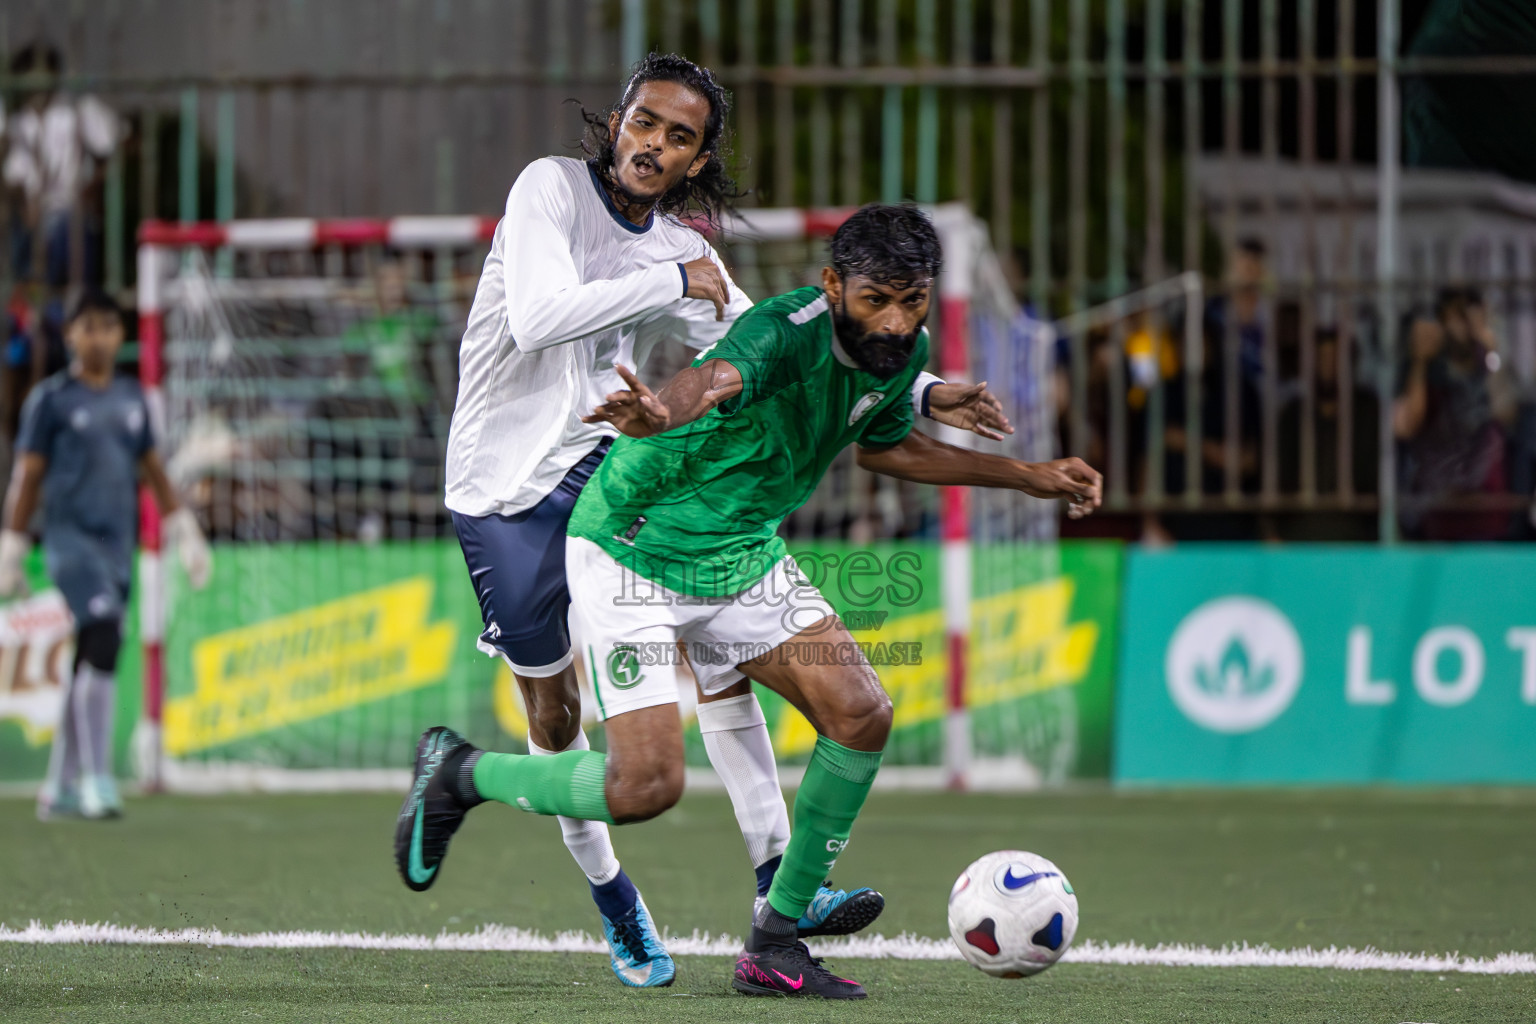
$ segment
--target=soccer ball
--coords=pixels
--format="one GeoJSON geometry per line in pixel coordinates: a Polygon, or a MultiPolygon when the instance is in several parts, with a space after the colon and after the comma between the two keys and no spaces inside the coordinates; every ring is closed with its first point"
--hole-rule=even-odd
{"type": "Polygon", "coordinates": [[[989,853],[971,864],[956,880],[949,898],[948,917],[951,936],[965,959],[985,973],[1002,978],[1019,978],[1037,974],[1056,962],[1072,942],[1078,923],[1078,904],[1072,885],[1052,862],[1033,853],[1013,850],[989,853]]]}

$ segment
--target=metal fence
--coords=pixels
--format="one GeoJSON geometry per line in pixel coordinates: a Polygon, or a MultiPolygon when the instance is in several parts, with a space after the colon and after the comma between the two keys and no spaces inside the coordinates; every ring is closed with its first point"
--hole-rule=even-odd
{"type": "MultiPolygon", "coordinates": [[[[126,135],[103,164],[99,192],[81,206],[84,220],[101,226],[101,276],[112,289],[130,284],[133,228],[139,220],[497,211],[520,166],[545,152],[570,152],[581,126],[579,100],[596,109],[615,96],[627,64],[653,47],[682,52],[712,67],[734,93],[735,162],[749,205],[830,206],[877,200],[966,201],[984,218],[1018,290],[1040,317],[1078,314],[1190,271],[1206,277],[1204,309],[1156,304],[1140,315],[1063,333],[1059,351],[1062,447],[1105,466],[1111,506],[1131,522],[1188,523],[1192,535],[1276,532],[1274,517],[1341,515],[1339,530],[1388,539],[1421,526],[1425,472],[1396,411],[1413,378],[1404,315],[1453,285],[1478,301],[1513,411],[1500,410],[1502,484],[1433,490],[1432,506],[1503,514],[1513,536],[1530,497],[1535,250],[1533,193],[1503,179],[1401,168],[1401,86],[1447,75],[1532,82],[1536,56],[1449,56],[1413,51],[1433,2],[1354,0],[584,0],[568,3],[474,0],[121,0],[113,3],[13,4],[0,13],[0,51],[40,37],[60,47],[65,91],[101,95],[125,119],[126,135]]],[[[5,78],[0,90],[12,110],[27,84],[5,78]]]]}

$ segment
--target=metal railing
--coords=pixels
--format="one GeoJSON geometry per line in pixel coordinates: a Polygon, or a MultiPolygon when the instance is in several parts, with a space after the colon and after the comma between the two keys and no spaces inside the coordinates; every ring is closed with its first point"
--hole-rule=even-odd
{"type": "MultiPolygon", "coordinates": [[[[138,220],[498,211],[515,171],[544,152],[568,152],[582,124],[573,96],[595,109],[616,96],[626,65],[653,47],[682,52],[712,67],[733,92],[736,166],[750,205],[821,206],[901,199],[968,202],[979,213],[1037,315],[1070,316],[1180,274],[1203,274],[1213,307],[1229,301],[1225,256],[1251,234],[1273,253],[1259,287],[1261,316],[1274,327],[1248,352],[1237,326],[1212,339],[1205,310],[1198,354],[1183,318],[1151,326],[1184,338],[1186,386],[1182,450],[1171,463],[1162,374],[1133,409],[1137,367],[1123,348],[1136,326],[1124,322],[1064,335],[1065,451],[1091,453],[1090,405],[1103,403],[1102,443],[1113,506],[1128,512],[1328,508],[1375,513],[1381,538],[1398,531],[1398,440],[1389,421],[1402,360],[1398,321],[1415,300],[1446,286],[1480,284],[1497,316],[1504,362],[1528,382],[1536,365],[1525,322],[1534,278],[1530,239],[1518,231],[1496,244],[1519,250],[1478,269],[1433,255],[1467,239],[1405,222],[1401,193],[1419,186],[1399,173],[1400,82],[1425,76],[1536,76],[1536,55],[1449,57],[1405,52],[1398,0],[1100,0],[579,0],[573,3],[298,0],[266,9],[171,0],[92,11],[38,3],[31,12],[0,12],[0,49],[10,52],[34,28],[63,42],[66,90],[98,93],[127,118],[131,133],[104,164],[100,204],[104,283],[120,290],[135,276],[128,254],[138,220]],[[1331,494],[1318,486],[1319,336],[1332,348],[1344,411],[1328,466],[1339,480],[1331,494]],[[1376,398],[1375,494],[1355,485],[1359,428],[1352,399],[1365,383],[1376,398]],[[1298,189],[1249,189],[1255,173],[1295,175],[1298,189]],[[1215,402],[1193,400],[1216,364],[1215,402]],[[1182,459],[1183,488],[1168,475],[1182,459]],[[1219,410],[1223,433],[1206,437],[1219,410]]],[[[18,84],[0,77],[0,94],[13,104],[18,84]]]]}

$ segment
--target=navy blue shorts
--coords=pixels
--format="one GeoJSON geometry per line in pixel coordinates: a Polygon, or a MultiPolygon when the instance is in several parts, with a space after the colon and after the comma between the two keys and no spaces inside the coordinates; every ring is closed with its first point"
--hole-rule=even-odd
{"type": "Polygon", "coordinates": [[[55,528],[46,532],[43,545],[47,572],[64,597],[78,629],[95,622],[120,622],[124,615],[130,589],[131,571],[131,551],[122,549],[122,544],[81,531],[55,528]]]}
{"type": "Polygon", "coordinates": [[[570,601],[565,572],[566,527],[577,498],[612,443],[606,439],[572,468],[557,487],[533,508],[513,515],[466,516],[455,512],[451,516],[482,611],[485,629],[476,645],[488,654],[501,654],[519,676],[542,677],[556,674],[572,662],[572,649],[566,617],[570,601]]]}

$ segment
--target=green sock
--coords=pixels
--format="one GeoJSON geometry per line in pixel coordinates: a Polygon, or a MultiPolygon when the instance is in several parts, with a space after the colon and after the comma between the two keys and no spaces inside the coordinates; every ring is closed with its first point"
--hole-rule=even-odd
{"type": "Polygon", "coordinates": [[[856,751],[819,736],[795,800],[792,835],[769,891],[768,900],[774,911],[797,920],[804,912],[847,843],[854,822],[871,787],[882,758],[882,753],[856,751]]]}
{"type": "Polygon", "coordinates": [[[605,798],[606,759],[604,754],[588,750],[573,750],[547,756],[484,752],[473,766],[473,785],[482,798],[499,801],[534,813],[613,823],[605,798]]]}

